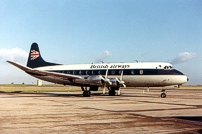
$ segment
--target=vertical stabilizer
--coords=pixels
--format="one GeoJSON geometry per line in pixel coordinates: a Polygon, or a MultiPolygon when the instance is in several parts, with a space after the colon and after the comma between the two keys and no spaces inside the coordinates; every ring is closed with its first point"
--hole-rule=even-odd
{"type": "Polygon", "coordinates": [[[46,62],[42,57],[37,43],[33,43],[31,46],[31,48],[29,54],[28,60],[27,63],[27,67],[33,68],[47,66],[59,65],[60,64],[46,62]]]}

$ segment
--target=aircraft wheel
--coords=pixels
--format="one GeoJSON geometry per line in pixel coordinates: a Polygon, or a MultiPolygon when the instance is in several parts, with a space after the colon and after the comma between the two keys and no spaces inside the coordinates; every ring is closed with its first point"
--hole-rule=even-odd
{"type": "Polygon", "coordinates": [[[91,92],[89,91],[84,91],[83,93],[83,97],[90,97],[91,96],[91,92]]]}
{"type": "Polygon", "coordinates": [[[115,96],[116,92],[116,91],[112,89],[110,90],[109,91],[109,96],[115,96]]]}
{"type": "Polygon", "coordinates": [[[161,93],[161,98],[166,98],[166,93],[161,93]]]}

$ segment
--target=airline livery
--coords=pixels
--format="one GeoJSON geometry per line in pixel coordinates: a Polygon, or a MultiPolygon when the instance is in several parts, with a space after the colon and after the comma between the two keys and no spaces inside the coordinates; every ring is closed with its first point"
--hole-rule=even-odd
{"type": "MultiPolygon", "coordinates": [[[[10,61],[6,61],[24,71],[30,75],[39,79],[54,83],[62,84],[67,85],[80,86],[83,92],[83,97],[88,97],[91,95],[91,91],[97,91],[100,86],[103,90],[104,95],[107,87],[109,95],[113,96],[117,94],[120,95],[120,87],[162,87],[174,85],[181,85],[187,82],[188,80],[187,76],[175,69],[173,67],[170,63],[160,62],[147,62],[125,63],[114,63],[86,64],[82,64],[66,65],[54,63],[46,62],[42,57],[37,43],[33,43],[31,47],[28,59],[27,66],[24,66],[17,63],[10,61]]],[[[166,98],[166,93],[164,92],[160,94],[162,98],[166,98]]]]}

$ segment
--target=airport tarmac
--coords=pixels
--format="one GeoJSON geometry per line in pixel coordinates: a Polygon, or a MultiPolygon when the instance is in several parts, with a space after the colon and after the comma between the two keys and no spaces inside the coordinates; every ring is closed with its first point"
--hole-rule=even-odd
{"type": "Polygon", "coordinates": [[[102,92],[93,92],[91,97],[82,97],[82,92],[32,93],[0,93],[0,134],[7,134],[14,133],[16,134],[33,133],[37,134],[52,133],[108,133],[151,133],[202,133],[202,90],[167,90],[167,98],[160,98],[160,90],[150,90],[150,93],[146,90],[136,89],[122,89],[122,96],[116,96],[100,95],[102,92]]]}

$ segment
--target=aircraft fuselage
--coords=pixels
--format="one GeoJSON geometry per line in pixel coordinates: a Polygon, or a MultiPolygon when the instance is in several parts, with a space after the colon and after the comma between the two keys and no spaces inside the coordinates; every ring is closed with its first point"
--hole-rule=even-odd
{"type": "MultiPolygon", "coordinates": [[[[122,63],[100,64],[87,64],[65,65],[59,65],[43,67],[35,68],[35,69],[39,70],[43,70],[51,72],[66,74],[77,75],[82,77],[85,79],[79,80],[67,80],[59,78],[55,78],[47,76],[34,75],[34,77],[51,82],[56,83],[67,85],[90,85],[101,86],[104,84],[100,82],[100,77],[105,76],[107,68],[108,72],[107,76],[113,83],[113,78],[118,78],[120,79],[122,69],[123,71],[123,82],[124,80],[126,86],[129,87],[157,87],[175,85],[179,85],[183,84],[187,82],[187,76],[175,69],[174,70],[172,66],[170,63],[156,62],[141,62],[139,63],[122,63]],[[96,79],[97,77],[97,81],[96,83],[96,79]],[[92,81],[92,83],[89,82],[92,81]]],[[[113,86],[113,84],[111,85],[107,85],[109,86],[113,86]]]]}

